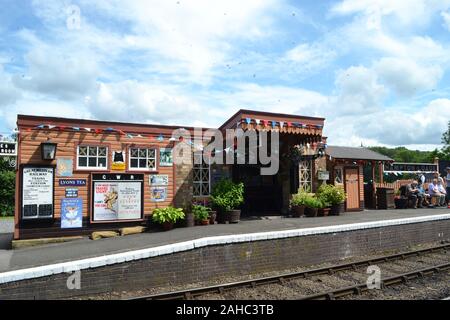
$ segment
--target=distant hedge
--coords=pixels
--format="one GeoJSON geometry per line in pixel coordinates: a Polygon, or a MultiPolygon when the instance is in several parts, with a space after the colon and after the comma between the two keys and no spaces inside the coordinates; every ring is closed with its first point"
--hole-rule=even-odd
{"type": "Polygon", "coordinates": [[[15,170],[9,166],[9,163],[3,159],[0,159],[0,216],[14,216],[14,208],[15,186],[15,170]]]}

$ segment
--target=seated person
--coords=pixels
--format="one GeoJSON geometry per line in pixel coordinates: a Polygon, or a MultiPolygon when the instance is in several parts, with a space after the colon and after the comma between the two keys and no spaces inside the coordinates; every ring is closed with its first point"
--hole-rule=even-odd
{"type": "Polygon", "coordinates": [[[432,183],[429,184],[428,189],[429,193],[432,198],[432,205],[437,206],[439,206],[439,204],[441,200],[441,194],[439,191],[438,183],[438,179],[436,178],[434,178],[432,182],[432,183]]]}
{"type": "Polygon", "coordinates": [[[438,190],[441,195],[439,203],[440,206],[446,206],[446,198],[447,194],[446,189],[444,186],[443,181],[439,180],[438,181],[438,190]]]}
{"type": "Polygon", "coordinates": [[[419,194],[423,196],[422,206],[428,206],[430,205],[431,197],[428,193],[425,192],[423,185],[423,182],[422,184],[420,180],[417,188],[419,190],[419,194]]]}
{"type": "Polygon", "coordinates": [[[406,195],[409,200],[412,201],[412,207],[414,208],[418,208],[416,207],[422,208],[423,199],[423,195],[422,195],[417,187],[418,186],[418,182],[414,180],[411,184],[407,184],[406,187],[406,195]]]}

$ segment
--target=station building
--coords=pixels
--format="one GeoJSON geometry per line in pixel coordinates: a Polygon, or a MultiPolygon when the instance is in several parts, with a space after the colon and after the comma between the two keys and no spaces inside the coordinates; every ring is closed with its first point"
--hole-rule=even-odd
{"type": "MultiPolygon", "coordinates": [[[[348,194],[347,211],[362,210],[364,206],[364,190],[362,180],[362,163],[354,161],[368,160],[380,163],[392,159],[375,157],[351,159],[336,156],[336,149],[326,149],[326,137],[322,136],[325,119],[321,118],[246,110],[240,110],[219,128],[223,133],[228,129],[240,128],[244,131],[267,132],[277,131],[279,135],[279,169],[276,175],[260,175],[260,164],[231,164],[217,165],[204,162],[194,164],[191,160],[178,165],[173,162],[173,148],[180,143],[188,144],[194,157],[201,155],[205,145],[194,143],[207,129],[182,126],[172,126],[19,115],[17,122],[19,132],[18,137],[15,226],[14,240],[79,235],[85,235],[97,230],[109,230],[120,227],[144,225],[155,208],[169,206],[184,207],[196,200],[207,200],[214,183],[223,178],[230,178],[245,185],[245,202],[242,209],[242,215],[288,214],[290,197],[300,189],[315,192],[321,183],[343,184],[348,194]],[[184,130],[192,138],[184,139],[173,136],[174,130],[184,130]],[[301,157],[293,162],[292,151],[294,147],[302,149],[301,157]]],[[[217,152],[230,152],[229,148],[217,152]]],[[[249,147],[245,154],[252,152],[249,147]]]]}

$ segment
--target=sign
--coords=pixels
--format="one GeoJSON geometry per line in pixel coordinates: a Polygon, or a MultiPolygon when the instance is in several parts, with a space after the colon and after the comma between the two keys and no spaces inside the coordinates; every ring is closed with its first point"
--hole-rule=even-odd
{"type": "Polygon", "coordinates": [[[76,198],[72,199],[61,199],[61,229],[70,228],[82,228],[82,213],[83,203],[81,198],[76,198]]]}
{"type": "Polygon", "coordinates": [[[151,201],[154,202],[164,202],[167,198],[167,188],[165,187],[152,187],[150,188],[151,194],[151,201]]]}
{"type": "Polygon", "coordinates": [[[73,173],[73,159],[65,158],[57,158],[57,176],[64,177],[72,177],[73,173]]]}
{"type": "Polygon", "coordinates": [[[168,185],[169,177],[168,175],[150,175],[149,178],[149,184],[155,186],[161,185],[166,186],[168,185]]]}
{"type": "Polygon", "coordinates": [[[0,142],[0,156],[16,156],[17,154],[17,143],[15,142],[0,142]]]}
{"type": "Polygon", "coordinates": [[[327,180],[331,179],[329,177],[329,171],[318,171],[318,180],[327,180]]]}
{"type": "Polygon", "coordinates": [[[125,158],[125,152],[123,151],[113,151],[113,161],[111,166],[111,170],[123,171],[126,169],[125,158]]]}
{"type": "Polygon", "coordinates": [[[22,168],[22,219],[52,218],[53,216],[54,171],[54,167],[30,167],[32,166],[22,168]]]}
{"type": "Polygon", "coordinates": [[[68,198],[77,198],[78,196],[78,188],[66,188],[65,191],[65,197],[68,198]]]}
{"type": "Polygon", "coordinates": [[[86,186],[87,184],[86,179],[60,179],[59,182],[59,186],[86,186]]]}
{"type": "Polygon", "coordinates": [[[142,218],[143,208],[143,203],[142,199],[143,193],[143,174],[134,175],[128,174],[121,175],[113,174],[94,174],[93,177],[93,221],[105,221],[136,220],[142,218]]]}
{"type": "Polygon", "coordinates": [[[428,163],[399,163],[387,164],[386,162],[384,169],[386,173],[394,172],[401,173],[430,173],[437,172],[437,164],[428,163]]]}
{"type": "Polygon", "coordinates": [[[171,148],[160,148],[160,166],[171,166],[173,165],[172,150],[171,148]]]}

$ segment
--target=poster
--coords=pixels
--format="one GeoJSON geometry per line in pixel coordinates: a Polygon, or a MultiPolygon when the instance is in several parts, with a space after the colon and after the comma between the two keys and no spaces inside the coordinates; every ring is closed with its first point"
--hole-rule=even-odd
{"type": "Polygon", "coordinates": [[[73,160],[70,158],[57,158],[57,176],[64,177],[72,177],[73,173],[73,160]]]}
{"type": "Polygon", "coordinates": [[[82,212],[83,204],[81,198],[74,198],[70,199],[61,199],[61,229],[70,228],[82,228],[82,212]]]}
{"type": "Polygon", "coordinates": [[[125,158],[125,152],[123,151],[113,151],[113,155],[112,159],[113,159],[111,167],[111,170],[123,171],[126,169],[125,158]]]}
{"type": "Polygon", "coordinates": [[[54,171],[54,167],[24,167],[22,173],[22,215],[23,219],[48,218],[53,218],[53,203],[54,171]]]}
{"type": "Polygon", "coordinates": [[[93,221],[131,220],[141,219],[142,215],[142,181],[94,181],[93,192],[93,221]]]}
{"type": "Polygon", "coordinates": [[[168,175],[150,175],[149,178],[149,184],[153,186],[166,186],[168,185],[169,177],[168,175]]]}
{"type": "Polygon", "coordinates": [[[173,162],[172,155],[172,149],[170,148],[160,148],[160,166],[172,166],[173,162]]]}
{"type": "Polygon", "coordinates": [[[151,201],[154,202],[162,202],[166,200],[167,198],[167,188],[165,187],[152,187],[150,188],[151,194],[151,201]]]}

